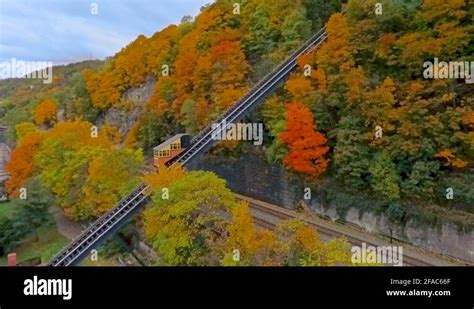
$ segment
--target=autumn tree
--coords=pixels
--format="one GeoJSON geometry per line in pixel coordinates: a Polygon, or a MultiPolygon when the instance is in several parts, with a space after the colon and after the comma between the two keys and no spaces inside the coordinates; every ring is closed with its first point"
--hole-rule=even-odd
{"type": "Polygon", "coordinates": [[[169,188],[170,185],[179,180],[183,179],[186,175],[186,171],[182,166],[178,165],[174,165],[169,168],[162,168],[155,172],[147,174],[143,176],[143,181],[151,188],[152,192],[161,192],[165,188],[169,188]]]}
{"type": "Polygon", "coordinates": [[[173,91],[163,92],[153,97],[149,104],[162,114],[164,110],[171,108],[173,114],[188,132],[195,132],[206,125],[215,118],[245,92],[247,74],[250,69],[240,42],[242,35],[237,18],[232,12],[233,7],[230,2],[216,2],[208,7],[201,13],[193,24],[193,28],[183,36],[177,45],[178,51],[174,64],[174,72],[166,82],[166,88],[173,91]]]}
{"type": "Polygon", "coordinates": [[[57,107],[56,103],[53,100],[49,99],[45,99],[37,106],[34,112],[34,122],[40,126],[53,124],[56,121],[57,107]]]}
{"type": "Polygon", "coordinates": [[[326,25],[326,30],[329,35],[328,41],[316,51],[317,63],[319,64],[327,71],[335,70],[343,72],[347,72],[354,64],[353,56],[354,50],[350,43],[352,35],[350,31],[349,25],[346,17],[340,13],[336,13],[331,16],[326,25]]]}
{"type": "Polygon", "coordinates": [[[327,243],[322,242],[317,231],[299,219],[293,219],[280,224],[276,235],[285,240],[284,245],[287,251],[287,258],[286,262],[288,266],[323,266],[352,265],[348,242],[343,238],[334,238],[327,243]]]}
{"type": "Polygon", "coordinates": [[[461,169],[467,166],[468,162],[465,161],[457,157],[453,154],[452,150],[448,149],[443,149],[435,155],[435,157],[440,158],[443,162],[445,166],[450,166],[454,168],[461,169]]]}
{"type": "Polygon", "coordinates": [[[17,196],[20,188],[26,184],[29,178],[35,173],[36,165],[34,160],[32,159],[38,152],[44,137],[40,132],[32,132],[23,136],[18,142],[16,148],[12,150],[10,158],[5,167],[6,170],[10,176],[5,185],[7,193],[12,196],[17,196]]]}
{"type": "Polygon", "coordinates": [[[225,181],[218,178],[211,172],[191,172],[184,177],[170,184],[168,188],[169,195],[165,195],[160,191],[153,196],[153,206],[145,210],[145,226],[148,236],[159,254],[161,263],[167,265],[218,265],[219,259],[218,253],[221,247],[215,244],[222,243],[226,225],[225,214],[232,210],[236,205],[232,192],[225,187],[225,181]]]}
{"type": "Polygon", "coordinates": [[[314,123],[312,115],[309,109],[296,103],[286,104],[287,111],[286,116],[286,130],[280,134],[280,139],[287,145],[290,150],[289,154],[283,159],[283,163],[287,165],[290,169],[303,174],[308,177],[313,178],[317,177],[327,169],[328,161],[324,156],[329,150],[328,146],[324,146],[326,139],[323,134],[316,131],[316,127],[314,123]]]}
{"type": "Polygon", "coordinates": [[[17,124],[15,127],[17,139],[18,143],[22,138],[31,133],[41,133],[40,129],[34,124],[30,122],[24,122],[17,124]]]}
{"type": "Polygon", "coordinates": [[[100,127],[97,135],[93,134],[93,126],[88,122],[77,120],[59,123],[52,129],[44,133],[44,138],[33,160],[37,172],[42,183],[52,192],[56,199],[57,205],[65,209],[66,214],[75,219],[80,220],[98,216],[110,208],[137,184],[139,169],[143,161],[141,152],[128,149],[120,149],[116,147],[119,142],[116,129],[106,126],[100,127]]]}
{"type": "Polygon", "coordinates": [[[309,105],[310,102],[315,95],[313,86],[310,79],[306,78],[300,74],[294,75],[286,82],[285,89],[289,92],[292,97],[294,101],[299,102],[305,103],[305,105],[309,105]]]}
{"type": "Polygon", "coordinates": [[[98,109],[106,109],[119,102],[123,90],[119,89],[119,82],[113,72],[104,71],[96,73],[90,70],[85,70],[83,73],[86,83],[88,92],[90,96],[93,106],[98,109]]]}
{"type": "Polygon", "coordinates": [[[172,77],[166,76],[162,76],[155,84],[155,92],[150,98],[147,103],[147,109],[154,113],[156,116],[160,117],[164,115],[171,110],[171,106],[176,97],[175,91],[174,81],[172,77]]]}
{"type": "Polygon", "coordinates": [[[173,58],[173,50],[176,46],[179,41],[181,33],[184,31],[187,25],[182,25],[178,26],[174,25],[171,25],[156,33],[150,37],[148,44],[148,51],[146,55],[147,72],[152,72],[155,76],[159,76],[163,74],[164,65],[170,65],[174,59],[173,58]]]}
{"type": "Polygon", "coordinates": [[[447,1],[435,0],[424,0],[419,11],[414,19],[413,31],[408,32],[399,38],[395,44],[404,50],[398,61],[408,65],[412,72],[416,70],[417,62],[437,56],[440,57],[452,57],[464,49],[470,42],[474,28],[469,21],[468,6],[467,2],[462,0],[451,0],[447,1]]]}
{"type": "Polygon", "coordinates": [[[393,162],[389,154],[382,152],[377,154],[374,161],[370,167],[369,166],[369,171],[371,175],[371,184],[373,189],[384,197],[390,200],[395,200],[399,199],[400,195],[399,180],[399,175],[393,162]]]}
{"type": "Polygon", "coordinates": [[[282,265],[285,261],[285,253],[283,249],[283,245],[278,241],[277,237],[273,232],[268,230],[262,231],[257,231],[255,224],[250,214],[247,202],[241,202],[232,210],[232,220],[226,228],[228,236],[223,247],[223,257],[221,264],[225,266],[269,266],[282,265]]]}
{"type": "Polygon", "coordinates": [[[115,57],[114,62],[113,74],[119,76],[123,79],[122,82],[128,86],[138,86],[145,82],[147,74],[147,67],[146,59],[148,50],[147,45],[149,40],[143,35],[139,35],[134,41],[120,51],[115,57]]]}
{"type": "Polygon", "coordinates": [[[86,217],[88,216],[97,217],[103,214],[111,208],[123,197],[134,189],[138,183],[138,177],[136,177],[143,162],[143,157],[140,150],[121,149],[112,151],[102,148],[91,158],[89,158],[86,177],[81,189],[83,196],[77,207],[81,214],[86,217]]]}

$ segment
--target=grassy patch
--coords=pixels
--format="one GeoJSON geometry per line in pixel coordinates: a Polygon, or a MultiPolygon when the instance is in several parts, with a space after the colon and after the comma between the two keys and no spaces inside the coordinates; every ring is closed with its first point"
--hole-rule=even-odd
{"type": "Polygon", "coordinates": [[[117,259],[109,258],[100,258],[96,261],[93,261],[89,258],[87,258],[79,265],[84,266],[117,266],[119,263],[117,259]]]}
{"type": "MultiPolygon", "coordinates": [[[[48,261],[57,253],[68,243],[68,239],[66,238],[57,231],[56,225],[52,225],[47,227],[43,227],[38,230],[38,240],[31,239],[26,241],[12,251],[17,253],[18,262],[21,263],[30,259],[35,258],[41,258],[42,264],[48,261]]],[[[0,265],[6,265],[6,257],[0,259],[0,265]]]]}

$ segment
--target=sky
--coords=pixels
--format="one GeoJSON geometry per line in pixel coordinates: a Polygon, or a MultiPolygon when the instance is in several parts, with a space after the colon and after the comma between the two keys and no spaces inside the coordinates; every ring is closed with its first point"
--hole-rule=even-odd
{"type": "Polygon", "coordinates": [[[44,61],[51,62],[55,65],[77,62],[90,59],[103,59],[108,56],[112,56],[141,34],[149,36],[169,25],[179,23],[182,17],[186,15],[196,16],[203,5],[212,2],[212,0],[0,0],[0,62],[9,61],[13,58],[23,61],[44,61]]]}

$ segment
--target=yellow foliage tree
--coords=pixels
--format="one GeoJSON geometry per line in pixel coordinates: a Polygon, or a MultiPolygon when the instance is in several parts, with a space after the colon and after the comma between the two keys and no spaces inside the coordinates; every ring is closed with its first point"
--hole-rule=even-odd
{"type": "Polygon", "coordinates": [[[185,177],[186,173],[185,169],[178,165],[174,165],[170,168],[163,168],[156,172],[147,174],[142,177],[142,180],[150,187],[153,192],[160,192],[162,188],[167,187],[171,184],[185,177]]]}
{"type": "Polygon", "coordinates": [[[80,212],[89,216],[97,217],[103,214],[115,205],[117,201],[132,190],[137,185],[138,180],[135,176],[143,161],[143,157],[141,151],[137,150],[125,149],[111,151],[107,149],[99,149],[89,160],[87,176],[81,189],[83,194],[83,197],[77,207],[80,208],[80,212]]]}
{"type": "Polygon", "coordinates": [[[257,231],[250,214],[247,202],[242,202],[232,211],[232,220],[226,229],[229,235],[224,245],[224,256],[220,264],[227,266],[244,266],[242,265],[261,266],[282,265],[285,257],[282,244],[278,242],[274,233],[268,230],[262,231],[257,231]]]}
{"type": "Polygon", "coordinates": [[[279,226],[278,233],[279,237],[285,240],[284,244],[288,253],[288,265],[292,266],[332,266],[340,264],[345,265],[352,265],[347,242],[344,238],[335,238],[326,244],[322,242],[317,231],[302,221],[297,219],[293,219],[283,223],[279,226]]]}
{"type": "Polygon", "coordinates": [[[28,134],[31,133],[39,133],[40,131],[37,126],[30,122],[22,122],[24,123],[17,124],[15,127],[17,141],[19,141],[28,134]]]}

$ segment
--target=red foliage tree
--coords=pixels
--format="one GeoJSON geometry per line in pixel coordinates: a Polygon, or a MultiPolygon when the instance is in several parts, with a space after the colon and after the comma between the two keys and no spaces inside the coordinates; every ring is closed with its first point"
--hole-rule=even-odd
{"type": "Polygon", "coordinates": [[[326,140],[325,136],[316,130],[311,111],[306,107],[300,104],[294,103],[286,104],[287,111],[286,116],[286,130],[279,135],[280,140],[287,145],[290,151],[287,156],[283,159],[283,163],[288,166],[291,170],[304,174],[309,178],[315,178],[323,173],[326,169],[329,161],[323,156],[329,151],[329,147],[325,146],[326,140]]]}

